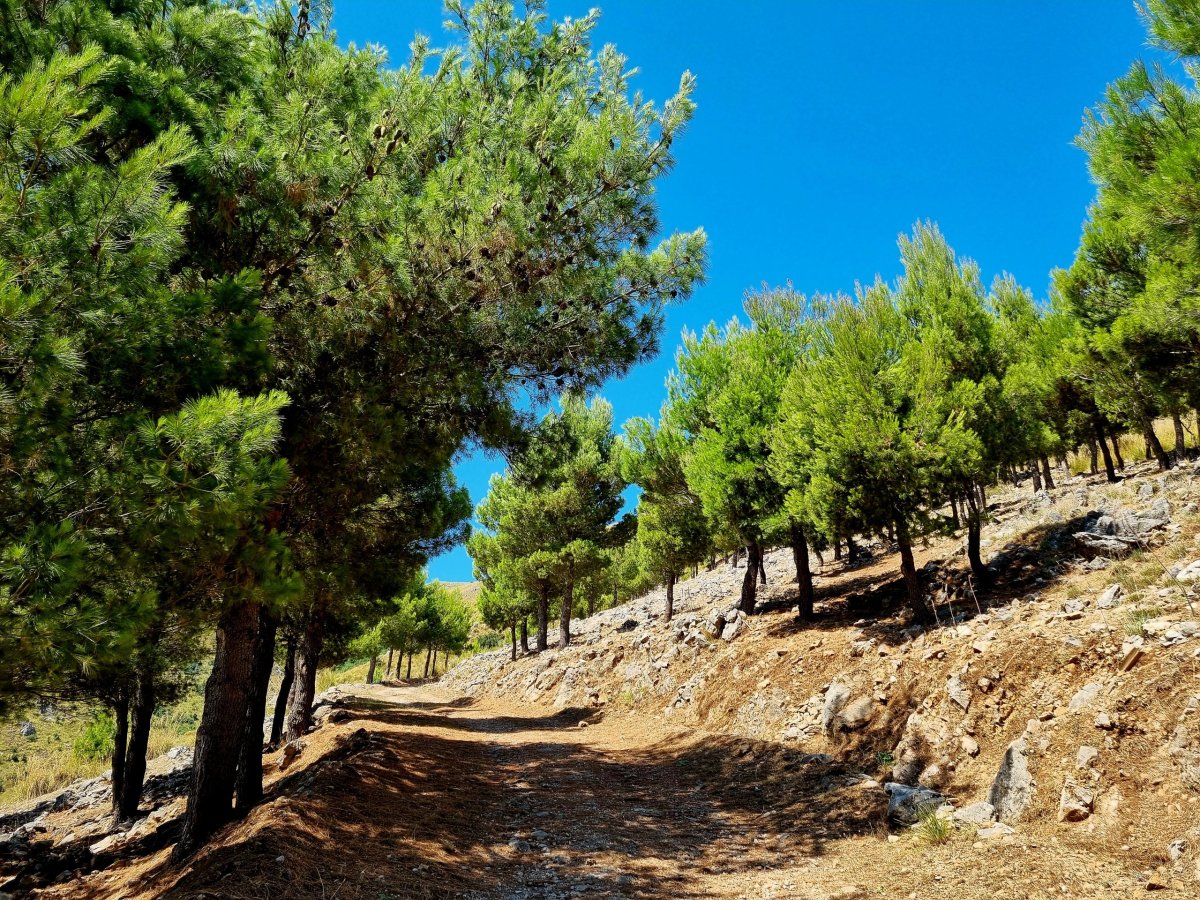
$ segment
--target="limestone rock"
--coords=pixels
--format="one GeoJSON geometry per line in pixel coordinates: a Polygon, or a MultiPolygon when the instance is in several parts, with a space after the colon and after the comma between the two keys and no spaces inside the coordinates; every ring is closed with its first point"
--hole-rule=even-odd
{"type": "Polygon", "coordinates": [[[1007,836],[1015,833],[1015,829],[1002,822],[997,823],[981,828],[977,832],[977,836],[984,839],[989,839],[1007,836]]]}
{"type": "Polygon", "coordinates": [[[1085,745],[1079,748],[1076,755],[1076,767],[1079,769],[1089,769],[1098,758],[1099,752],[1096,748],[1085,745]]]}
{"type": "Polygon", "coordinates": [[[847,705],[841,712],[839,716],[841,727],[846,730],[855,730],[866,725],[872,715],[874,708],[874,703],[870,697],[860,697],[847,705]]]}
{"type": "Polygon", "coordinates": [[[1074,694],[1068,704],[1068,712],[1078,712],[1085,709],[1093,703],[1099,695],[1102,687],[1099,683],[1093,682],[1086,685],[1074,694]]]}
{"type": "Polygon", "coordinates": [[[1019,820],[1031,800],[1034,787],[1034,782],[1028,767],[1028,750],[1024,735],[1010,744],[1006,751],[997,774],[989,791],[988,801],[995,807],[998,818],[1003,822],[1010,823],[1019,820]]]}
{"type": "Polygon", "coordinates": [[[1068,777],[1065,781],[1060,797],[1058,816],[1059,822],[1072,822],[1083,821],[1091,814],[1094,801],[1094,791],[1089,787],[1081,784],[1068,777]]]}
{"type": "Polygon", "coordinates": [[[985,826],[995,821],[996,814],[995,809],[991,803],[985,801],[981,801],[962,808],[955,811],[952,818],[956,824],[965,825],[985,826]]]}
{"type": "Polygon", "coordinates": [[[851,696],[850,689],[843,683],[835,680],[829,687],[826,692],[821,714],[821,721],[822,727],[826,733],[832,732],[836,724],[838,715],[848,703],[851,696]]]}
{"type": "Polygon", "coordinates": [[[1117,583],[1111,585],[1102,592],[1097,599],[1097,607],[1100,609],[1109,609],[1118,606],[1124,595],[1124,590],[1121,584],[1117,583]]]}
{"type": "Polygon", "coordinates": [[[921,786],[911,786],[890,782],[884,785],[884,790],[889,795],[888,818],[899,824],[910,825],[917,823],[927,811],[936,810],[948,801],[942,794],[921,786]]]}
{"type": "Polygon", "coordinates": [[[971,693],[969,688],[965,685],[956,673],[948,679],[946,686],[947,694],[964,712],[968,710],[971,702],[971,693]]]}
{"type": "Polygon", "coordinates": [[[1177,573],[1175,577],[1178,582],[1185,583],[1191,583],[1200,581],[1200,558],[1190,563],[1177,573]]]}

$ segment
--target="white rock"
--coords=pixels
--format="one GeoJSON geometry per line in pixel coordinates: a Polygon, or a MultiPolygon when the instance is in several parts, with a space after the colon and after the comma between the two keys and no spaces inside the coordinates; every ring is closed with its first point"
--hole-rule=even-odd
{"type": "Polygon", "coordinates": [[[1089,769],[1098,758],[1099,752],[1096,748],[1085,745],[1079,748],[1076,755],[1076,765],[1078,769],[1089,769]]]}
{"type": "Polygon", "coordinates": [[[995,809],[991,803],[985,801],[981,801],[962,808],[955,811],[952,818],[956,824],[984,826],[995,821],[995,809]]]}
{"type": "Polygon", "coordinates": [[[1200,581],[1200,559],[1197,559],[1180,570],[1176,576],[1176,580],[1182,583],[1190,583],[1200,581]]]}
{"type": "Polygon", "coordinates": [[[1099,695],[1102,687],[1099,683],[1092,682],[1086,685],[1074,694],[1069,702],[1068,707],[1068,712],[1078,712],[1085,709],[1093,703],[1099,695]]]}

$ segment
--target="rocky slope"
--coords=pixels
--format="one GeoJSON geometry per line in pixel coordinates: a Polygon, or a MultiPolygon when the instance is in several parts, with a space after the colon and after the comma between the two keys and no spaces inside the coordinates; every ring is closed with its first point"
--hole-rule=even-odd
{"type": "Polygon", "coordinates": [[[828,564],[818,581],[819,621],[804,627],[791,614],[792,575],[787,551],[768,555],[768,583],[761,613],[747,618],[733,609],[743,572],[723,565],[682,585],[673,622],[664,622],[662,591],[577,623],[571,647],[510,661],[506,650],[473,658],[447,675],[450,690],[555,708],[592,707],[745,738],[748,754],[758,741],[829,756],[858,769],[890,798],[893,823],[912,823],[924,808],[937,808],[960,829],[977,829],[978,840],[1018,841],[1034,835],[1122,862],[1148,887],[1200,885],[1200,569],[1200,469],[1190,464],[1162,476],[1144,466],[1132,467],[1121,485],[1079,476],[1036,495],[1013,489],[993,498],[994,521],[986,531],[997,583],[989,591],[977,590],[967,576],[958,539],[935,540],[920,557],[937,600],[938,624],[928,628],[912,622],[900,605],[894,555],[876,545],[872,560],[852,570],[828,564]]]}

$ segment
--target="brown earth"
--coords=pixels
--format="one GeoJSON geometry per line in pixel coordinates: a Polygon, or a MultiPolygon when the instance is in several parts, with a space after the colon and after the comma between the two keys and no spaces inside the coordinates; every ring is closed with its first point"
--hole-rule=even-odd
{"type": "Polygon", "coordinates": [[[352,703],[353,719],[314,733],[304,756],[313,762],[272,788],[269,800],[179,871],[166,866],[167,851],[39,893],[43,898],[264,897],[388,898],[616,896],[658,898],[917,896],[922,898],[1117,897],[1136,887],[1127,866],[1028,837],[1000,845],[959,840],[933,848],[909,833],[890,843],[880,794],[862,786],[851,770],[776,745],[671,728],[634,716],[569,709],[550,714],[516,710],[493,701],[464,700],[427,688],[366,687],[352,703]]]}

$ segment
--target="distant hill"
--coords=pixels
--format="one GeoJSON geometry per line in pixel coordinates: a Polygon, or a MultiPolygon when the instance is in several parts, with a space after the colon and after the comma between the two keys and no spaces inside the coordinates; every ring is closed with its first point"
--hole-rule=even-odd
{"type": "Polygon", "coordinates": [[[442,583],[448,588],[459,593],[466,602],[473,605],[476,603],[480,590],[480,583],[476,581],[462,582],[457,582],[443,581],[442,583]]]}

